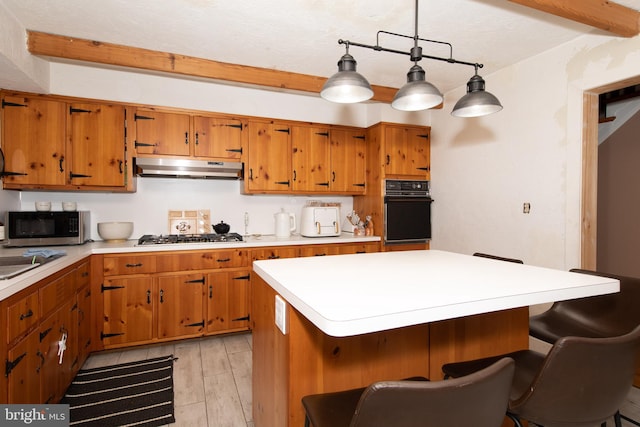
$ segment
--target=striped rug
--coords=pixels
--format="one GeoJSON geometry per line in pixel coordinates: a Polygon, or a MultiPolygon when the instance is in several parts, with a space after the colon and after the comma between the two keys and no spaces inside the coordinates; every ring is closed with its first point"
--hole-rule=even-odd
{"type": "Polygon", "coordinates": [[[61,403],[70,405],[70,426],[133,426],[148,427],[165,425],[175,422],[174,414],[173,369],[173,355],[164,357],[92,369],[80,370],[74,379],[61,403]]]}

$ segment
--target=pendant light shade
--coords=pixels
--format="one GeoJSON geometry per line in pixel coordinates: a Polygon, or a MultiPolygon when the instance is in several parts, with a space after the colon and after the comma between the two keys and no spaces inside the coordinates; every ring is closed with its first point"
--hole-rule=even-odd
{"type": "Polygon", "coordinates": [[[418,111],[434,107],[442,103],[444,97],[435,86],[425,80],[425,72],[421,67],[416,64],[410,70],[407,74],[407,82],[396,94],[391,104],[394,109],[405,111],[418,111]]]}
{"type": "Polygon", "coordinates": [[[471,117],[476,117],[488,115],[502,110],[502,105],[496,97],[490,93],[485,91],[485,82],[479,75],[475,74],[467,84],[467,94],[462,97],[455,105],[451,113],[453,116],[466,118],[471,117]]]}
{"type": "Polygon", "coordinates": [[[371,98],[374,93],[368,81],[360,74],[356,72],[356,61],[348,52],[340,58],[338,65],[338,71],[326,81],[320,93],[321,97],[329,101],[339,103],[355,103],[365,101],[371,98]]]}

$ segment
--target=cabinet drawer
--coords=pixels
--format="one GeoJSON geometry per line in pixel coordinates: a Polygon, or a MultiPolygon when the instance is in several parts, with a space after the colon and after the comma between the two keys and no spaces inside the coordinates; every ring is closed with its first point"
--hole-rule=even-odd
{"type": "Polygon", "coordinates": [[[137,274],[152,273],[156,272],[156,255],[132,255],[129,254],[121,256],[105,256],[103,263],[104,276],[122,275],[137,274]]]}
{"type": "Polygon", "coordinates": [[[174,271],[183,271],[228,268],[244,267],[248,265],[248,250],[218,250],[184,253],[180,253],[157,255],[158,261],[159,271],[165,272],[174,271]]]}
{"type": "Polygon", "coordinates": [[[74,271],[68,273],[40,289],[40,315],[43,318],[60,306],[71,299],[75,292],[74,279],[74,271]]]}
{"type": "Polygon", "coordinates": [[[76,288],[79,289],[86,285],[90,283],[90,262],[86,262],[77,267],[75,271],[75,275],[76,288]]]}
{"type": "Polygon", "coordinates": [[[267,248],[253,249],[252,252],[252,260],[265,260],[287,258],[293,258],[298,256],[299,248],[297,247],[271,247],[267,248]]]}
{"type": "Polygon", "coordinates": [[[39,320],[38,292],[34,292],[12,305],[8,307],[7,314],[7,320],[8,332],[7,343],[12,341],[26,331],[32,326],[37,324],[39,320]]]}

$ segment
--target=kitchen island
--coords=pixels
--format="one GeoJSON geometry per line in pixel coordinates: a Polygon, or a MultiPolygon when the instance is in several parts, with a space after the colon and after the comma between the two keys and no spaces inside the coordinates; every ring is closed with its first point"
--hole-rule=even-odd
{"type": "Polygon", "coordinates": [[[258,276],[253,282],[252,314],[253,344],[253,414],[256,427],[304,425],[304,414],[300,401],[303,395],[365,386],[377,380],[397,379],[419,375],[435,380],[442,378],[440,367],[444,363],[528,348],[528,305],[616,292],[620,289],[617,280],[433,250],[428,250],[261,261],[255,261],[253,267],[258,276]]]}

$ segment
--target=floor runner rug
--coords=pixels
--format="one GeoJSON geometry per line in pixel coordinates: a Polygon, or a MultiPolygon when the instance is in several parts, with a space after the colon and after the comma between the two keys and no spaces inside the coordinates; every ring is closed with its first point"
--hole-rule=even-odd
{"type": "Polygon", "coordinates": [[[69,387],[61,403],[70,405],[70,425],[83,427],[94,426],[106,427],[115,426],[132,426],[149,427],[165,425],[175,422],[174,411],[173,368],[173,355],[159,358],[84,370],[80,370],[69,387]]]}

